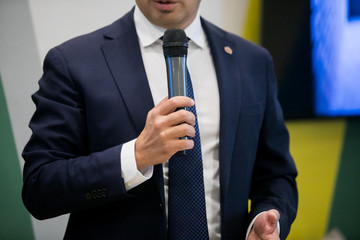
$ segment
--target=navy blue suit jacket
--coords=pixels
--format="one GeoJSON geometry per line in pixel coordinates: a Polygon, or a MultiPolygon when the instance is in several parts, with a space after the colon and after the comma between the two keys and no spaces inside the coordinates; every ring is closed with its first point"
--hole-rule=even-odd
{"type": "MultiPolygon", "coordinates": [[[[126,192],[121,174],[120,155],[122,144],[136,138],[143,129],[148,111],[154,107],[142,60],[137,36],[131,11],[113,24],[90,34],[73,39],[49,51],[44,63],[44,73],[39,82],[39,89],[33,96],[37,109],[30,123],[33,133],[23,153],[25,161],[24,173],[23,202],[35,218],[44,219],[70,213],[65,239],[166,239],[166,219],[164,205],[163,173],[161,165],[155,166],[153,177],[136,188],[126,192]]],[[[262,48],[218,28],[203,19],[202,24],[209,41],[217,75],[220,97],[220,144],[219,148],[220,162],[221,226],[222,239],[243,239],[250,220],[261,211],[275,208],[281,213],[281,239],[286,238],[297,209],[296,169],[288,148],[288,134],[284,124],[282,112],[277,99],[276,81],[271,58],[268,52],[262,48]],[[224,51],[225,46],[230,46],[234,52],[230,55],[224,51]],[[251,212],[248,214],[248,199],[251,199],[251,212]]]]}

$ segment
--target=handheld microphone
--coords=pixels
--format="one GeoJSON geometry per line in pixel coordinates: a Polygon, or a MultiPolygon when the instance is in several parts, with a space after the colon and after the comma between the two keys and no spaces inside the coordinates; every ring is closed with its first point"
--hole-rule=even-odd
{"type": "Polygon", "coordinates": [[[169,98],[176,96],[186,96],[186,83],[187,77],[186,64],[188,44],[188,39],[185,33],[182,29],[170,29],[165,31],[163,38],[163,51],[166,63],[167,71],[168,86],[168,90],[169,98]]]}
{"type": "MultiPolygon", "coordinates": [[[[165,31],[163,38],[163,51],[166,63],[167,73],[168,90],[168,94],[169,98],[176,96],[187,96],[187,69],[186,64],[188,45],[188,39],[185,33],[182,29],[170,29],[165,31]]],[[[175,153],[178,155],[185,155],[185,150],[175,153]]],[[[188,139],[185,137],[181,139],[188,139]]],[[[182,108],[186,110],[186,107],[182,108]]]]}

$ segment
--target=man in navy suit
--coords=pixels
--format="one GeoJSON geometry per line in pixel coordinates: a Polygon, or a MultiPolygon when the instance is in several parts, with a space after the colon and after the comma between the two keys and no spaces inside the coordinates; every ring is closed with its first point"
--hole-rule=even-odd
{"type": "Polygon", "coordinates": [[[44,219],[71,213],[64,239],[167,239],[168,161],[177,151],[194,148],[192,139],[178,139],[183,136],[194,137],[195,116],[192,112],[175,109],[194,106],[194,101],[186,97],[167,98],[166,73],[160,38],[166,29],[183,28],[190,39],[189,43],[188,66],[193,85],[201,140],[207,221],[210,239],[285,239],[296,216],[297,206],[296,168],[289,152],[289,139],[277,97],[276,82],[271,57],[266,50],[230,33],[225,32],[200,17],[198,11],[200,0],[159,1],[155,0],[137,0],[135,8],[113,24],[92,33],[73,39],[50,50],[44,62],[44,73],[39,82],[39,90],[33,95],[36,111],[30,123],[33,133],[23,152],[25,162],[24,171],[23,202],[34,217],[44,219]],[[248,212],[248,199],[252,210],[248,212]]]}

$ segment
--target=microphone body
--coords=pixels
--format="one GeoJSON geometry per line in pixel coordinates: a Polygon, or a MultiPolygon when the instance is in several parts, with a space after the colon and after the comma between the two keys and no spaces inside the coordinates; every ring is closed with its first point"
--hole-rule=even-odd
{"type": "Polygon", "coordinates": [[[165,56],[165,57],[167,72],[168,94],[169,98],[171,98],[175,96],[187,96],[186,90],[187,86],[187,81],[186,60],[186,56],[175,56],[171,57],[169,56],[165,56]]]}
{"type": "MultiPolygon", "coordinates": [[[[187,74],[188,74],[186,62],[187,58],[188,40],[185,33],[182,29],[170,29],[165,31],[163,39],[163,50],[166,63],[167,75],[168,90],[168,94],[169,98],[177,96],[187,96],[187,74]]],[[[176,153],[176,155],[185,155],[185,150],[176,153]]],[[[185,137],[180,138],[183,139],[187,139],[186,135],[185,137]]],[[[182,108],[186,110],[186,107],[182,108]]]]}

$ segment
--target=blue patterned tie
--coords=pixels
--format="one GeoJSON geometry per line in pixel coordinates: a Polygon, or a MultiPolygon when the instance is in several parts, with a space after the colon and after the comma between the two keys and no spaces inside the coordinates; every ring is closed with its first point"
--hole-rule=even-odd
{"type": "MultiPolygon", "coordinates": [[[[168,215],[168,232],[169,240],[176,240],[180,239],[187,240],[194,239],[198,240],[209,239],[206,214],[206,210],[204,189],[203,172],[200,138],[197,119],[197,116],[195,126],[196,134],[193,139],[194,143],[194,148],[190,150],[186,150],[186,154],[183,156],[174,155],[169,161],[169,192],[168,215]]],[[[194,97],[191,80],[188,71],[187,73],[187,96],[194,99],[194,97]]],[[[194,106],[187,109],[196,116],[196,110],[194,106]]]]}

